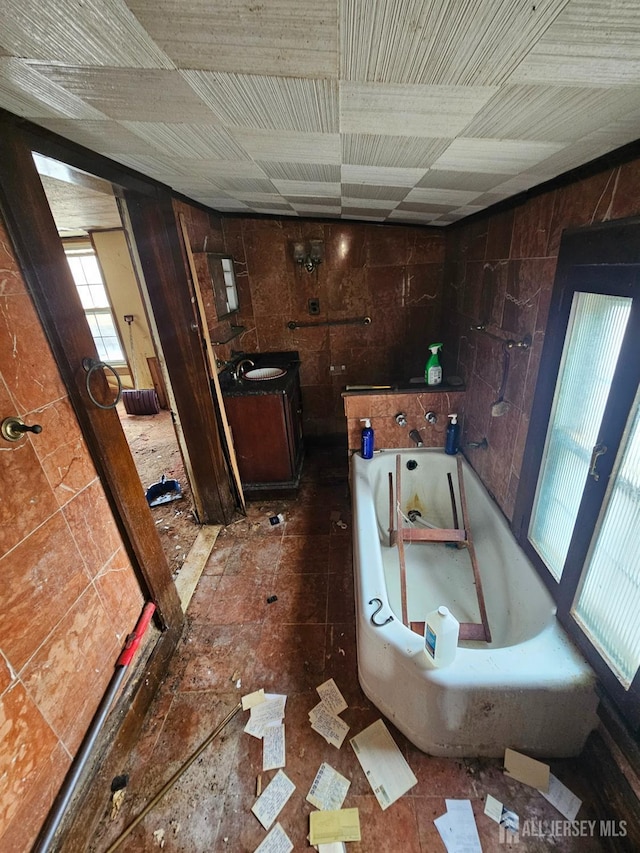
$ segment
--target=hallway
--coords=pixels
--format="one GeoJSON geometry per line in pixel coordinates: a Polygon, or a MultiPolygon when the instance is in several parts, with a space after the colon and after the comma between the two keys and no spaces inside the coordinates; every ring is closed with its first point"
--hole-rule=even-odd
{"type": "MultiPolygon", "coordinates": [[[[434,853],[446,850],[432,821],[446,811],[445,798],[471,799],[483,851],[541,851],[550,849],[587,853],[614,848],[596,837],[521,838],[516,847],[500,842],[499,826],[483,813],[486,794],[491,794],[519,814],[521,821],[560,821],[563,817],[535,791],[503,775],[501,759],[458,760],[429,757],[412,746],[389,722],[388,727],[419,783],[383,813],[356,758],[348,739],[382,716],[363,694],[357,681],[351,548],[351,525],[346,459],[341,452],[311,451],[306,461],[298,500],[250,504],[247,518],[222,529],[189,608],[186,630],[146,722],[141,739],[121,772],[129,775],[124,801],[115,819],[111,820],[108,783],[105,787],[105,809],[89,850],[103,853],[177,769],[209,735],[243,695],[258,689],[285,694],[286,772],[296,789],[278,818],[297,851],[308,850],[310,804],[305,799],[320,764],[325,761],[351,782],[343,808],[358,807],[363,840],[346,844],[348,853],[434,853]],[[339,751],[311,729],[307,714],[319,700],[315,687],[332,677],[349,705],[341,716],[351,728],[339,751]],[[268,518],[280,512],[285,521],[272,526],[268,518]]],[[[251,812],[259,774],[264,788],[277,771],[262,772],[262,744],[243,730],[249,712],[240,712],[121,846],[121,850],[252,853],[267,834],[251,812]]],[[[584,802],[577,819],[605,817],[594,806],[588,776],[579,760],[551,761],[551,770],[584,802]]]]}

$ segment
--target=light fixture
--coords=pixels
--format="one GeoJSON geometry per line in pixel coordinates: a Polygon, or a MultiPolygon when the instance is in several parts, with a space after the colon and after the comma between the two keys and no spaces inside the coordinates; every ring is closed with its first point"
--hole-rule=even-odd
{"type": "Polygon", "coordinates": [[[296,263],[303,267],[309,272],[313,272],[323,260],[323,256],[324,248],[323,241],[315,239],[304,242],[295,242],[293,245],[293,256],[296,263]]]}

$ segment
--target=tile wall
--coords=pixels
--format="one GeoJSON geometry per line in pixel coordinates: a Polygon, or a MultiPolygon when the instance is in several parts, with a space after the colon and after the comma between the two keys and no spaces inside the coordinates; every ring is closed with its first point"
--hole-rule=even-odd
{"type": "Polygon", "coordinates": [[[42,425],[42,434],[26,436],[14,444],[0,438],[0,613],[0,729],[2,736],[0,755],[0,850],[25,850],[31,847],[113,672],[116,657],[141,612],[142,596],[58,372],[5,231],[0,220],[0,420],[13,414],[42,425]]]}
{"type": "Polygon", "coordinates": [[[508,517],[512,517],[543,343],[562,230],[640,214],[640,161],[635,161],[534,197],[513,208],[448,229],[444,280],[445,358],[457,349],[457,361],[449,367],[464,378],[466,384],[465,415],[462,443],[488,437],[488,450],[466,450],[469,459],[508,517]],[[502,377],[503,355],[500,342],[470,328],[484,322],[489,332],[519,340],[531,334],[532,346],[528,351],[512,350],[505,398],[509,403],[508,412],[499,418],[491,416],[491,404],[497,399],[502,377]]]}
{"type": "MultiPolygon", "coordinates": [[[[382,384],[423,374],[429,343],[440,335],[444,238],[442,233],[422,227],[405,227],[358,223],[281,219],[225,217],[221,219],[176,201],[176,211],[185,214],[193,252],[202,251],[206,236],[208,251],[226,251],[234,256],[239,293],[240,313],[237,321],[247,330],[227,347],[216,348],[219,358],[226,358],[231,349],[250,351],[296,350],[300,352],[305,435],[317,437],[344,435],[345,424],[341,392],[346,384],[382,384]],[[294,263],[292,251],[294,241],[323,240],[325,261],[311,274],[294,263]],[[343,320],[369,316],[371,325],[341,325],[289,330],[288,321],[309,322],[343,320]],[[309,315],[308,299],[320,299],[320,315],[309,315]]],[[[205,298],[212,325],[216,319],[210,295],[205,298]]],[[[208,277],[203,272],[201,285],[208,277]]]]}

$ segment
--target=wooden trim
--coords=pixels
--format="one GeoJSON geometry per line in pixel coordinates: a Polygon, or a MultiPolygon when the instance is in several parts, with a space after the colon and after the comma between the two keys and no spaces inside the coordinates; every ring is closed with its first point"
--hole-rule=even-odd
{"type": "Polygon", "coordinates": [[[190,481],[200,523],[230,523],[235,511],[235,499],[231,490],[230,476],[220,438],[206,362],[189,286],[171,195],[158,188],[155,198],[129,191],[125,191],[125,200],[136,246],[180,420],[180,425],[189,457],[185,461],[189,468],[190,481]]]}
{"type": "MultiPolygon", "coordinates": [[[[115,409],[100,409],[90,401],[86,388],[86,373],[81,363],[84,357],[98,357],[45,194],[32,157],[30,146],[15,125],[0,114],[0,207],[23,271],[31,296],[52,350],[87,445],[145,597],[156,602],[158,619],[162,625],[181,628],[184,618],[169,566],[150,514],[133,460],[115,409]]],[[[114,397],[103,372],[95,372],[92,381],[92,392],[103,402],[114,397]]]]}

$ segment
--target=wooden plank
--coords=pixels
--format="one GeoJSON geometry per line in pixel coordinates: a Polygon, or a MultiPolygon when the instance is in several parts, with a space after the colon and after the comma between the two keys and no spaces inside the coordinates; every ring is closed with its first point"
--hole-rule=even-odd
{"type": "Polygon", "coordinates": [[[463,521],[463,526],[466,531],[467,537],[467,547],[471,561],[482,624],[484,628],[484,638],[487,642],[491,642],[491,634],[486,609],[480,573],[469,523],[464,485],[462,466],[462,459],[458,455],[457,462],[458,481],[463,521]]]}
{"type": "Polygon", "coordinates": [[[235,489],[243,511],[246,512],[246,504],[235,451],[224,402],[219,382],[215,355],[208,328],[206,313],[189,238],[187,227],[183,213],[179,213],[179,219],[197,304],[200,321],[200,330],[204,340],[210,376],[212,380],[226,444],[227,453],[230,462],[235,489]]]}
{"type": "Polygon", "coordinates": [[[401,454],[396,455],[396,524],[398,532],[397,541],[400,569],[401,606],[402,612],[402,620],[404,625],[408,626],[407,598],[406,579],[406,570],[402,524],[403,522],[401,506],[401,454]]]}
{"type": "Polygon", "coordinates": [[[419,542],[441,542],[464,543],[466,540],[465,530],[455,529],[438,528],[426,529],[403,528],[402,533],[402,537],[404,541],[419,542]]]}

